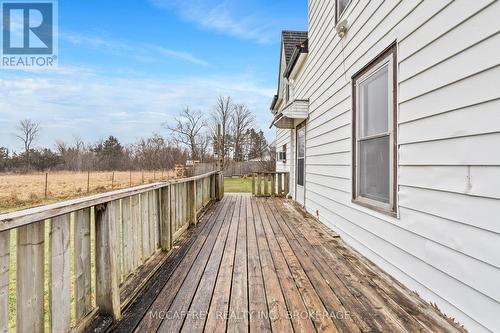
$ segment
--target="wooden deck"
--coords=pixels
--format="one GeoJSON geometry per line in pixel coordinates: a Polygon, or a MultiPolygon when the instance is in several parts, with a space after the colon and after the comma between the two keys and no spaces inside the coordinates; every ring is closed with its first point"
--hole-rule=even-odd
{"type": "Polygon", "coordinates": [[[112,327],[112,331],[129,332],[249,332],[456,332],[460,331],[431,306],[420,299],[360,255],[345,245],[343,241],[309,216],[294,207],[291,201],[275,198],[257,198],[241,194],[228,194],[221,203],[212,205],[196,227],[191,228],[177,244],[161,268],[134,302],[124,311],[122,320],[112,327]]]}

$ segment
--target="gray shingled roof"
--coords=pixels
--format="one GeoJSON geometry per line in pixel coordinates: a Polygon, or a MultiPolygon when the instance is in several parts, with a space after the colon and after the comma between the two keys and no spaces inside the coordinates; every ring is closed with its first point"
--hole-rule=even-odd
{"type": "Polygon", "coordinates": [[[282,37],[284,45],[284,49],[286,62],[286,65],[288,65],[297,46],[299,44],[303,42],[308,39],[308,32],[298,31],[283,31],[282,33],[282,37]]]}

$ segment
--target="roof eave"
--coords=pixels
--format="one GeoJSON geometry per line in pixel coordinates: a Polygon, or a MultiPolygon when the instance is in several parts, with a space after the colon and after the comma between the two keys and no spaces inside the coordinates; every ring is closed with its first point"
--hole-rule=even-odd
{"type": "Polygon", "coordinates": [[[308,40],[306,40],[306,41],[298,45],[297,46],[287,67],[285,70],[284,77],[288,79],[299,59],[301,54],[304,54],[309,52],[308,45],[308,40]]]}

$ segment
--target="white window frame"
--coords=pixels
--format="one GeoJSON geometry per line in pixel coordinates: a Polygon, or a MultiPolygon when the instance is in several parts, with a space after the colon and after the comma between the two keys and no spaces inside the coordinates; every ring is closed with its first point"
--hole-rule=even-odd
{"type": "Polygon", "coordinates": [[[394,199],[394,152],[394,133],[393,129],[394,119],[394,105],[393,101],[394,95],[393,91],[394,81],[394,55],[390,53],[372,68],[357,79],[355,83],[356,95],[356,126],[355,130],[356,136],[356,186],[355,201],[366,204],[370,206],[377,207],[385,211],[391,211],[395,210],[394,199]],[[385,136],[389,136],[389,156],[390,160],[389,165],[390,171],[389,204],[369,198],[360,195],[360,142],[385,136]],[[388,132],[378,134],[360,138],[361,112],[360,102],[361,98],[359,89],[361,84],[384,68],[387,67],[388,73],[388,83],[389,87],[388,92],[388,132]]]}

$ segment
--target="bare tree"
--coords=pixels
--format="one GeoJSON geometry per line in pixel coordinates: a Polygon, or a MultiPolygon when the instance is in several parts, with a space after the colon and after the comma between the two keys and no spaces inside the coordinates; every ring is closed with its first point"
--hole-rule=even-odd
{"type": "Polygon", "coordinates": [[[255,116],[248,108],[245,104],[236,104],[232,116],[232,123],[233,127],[232,132],[234,143],[234,161],[243,161],[244,157],[243,147],[244,149],[245,138],[248,130],[254,126],[255,120],[255,116]]]}
{"type": "Polygon", "coordinates": [[[199,145],[199,151],[201,162],[209,162],[211,159],[210,150],[209,148],[212,141],[211,134],[210,136],[207,132],[206,134],[200,136],[199,145]]]}
{"type": "Polygon", "coordinates": [[[177,143],[186,146],[190,151],[192,160],[196,160],[200,158],[200,152],[199,145],[203,139],[204,131],[206,127],[206,122],[201,112],[196,110],[192,110],[188,107],[185,107],[181,112],[179,116],[175,118],[175,125],[173,126],[165,124],[166,128],[170,131],[173,138],[177,143]]]}
{"type": "Polygon", "coordinates": [[[17,127],[17,132],[14,136],[17,138],[23,143],[27,165],[27,170],[31,170],[31,164],[30,151],[34,142],[38,138],[40,131],[40,127],[38,123],[33,121],[29,119],[25,119],[20,121],[17,127]]]}
{"type": "Polygon", "coordinates": [[[229,158],[229,134],[232,123],[232,116],[234,112],[234,104],[230,96],[219,96],[215,107],[210,117],[210,129],[212,138],[215,144],[217,133],[217,127],[220,123],[221,127],[221,151],[223,155],[224,159],[224,164],[229,158]]]}

